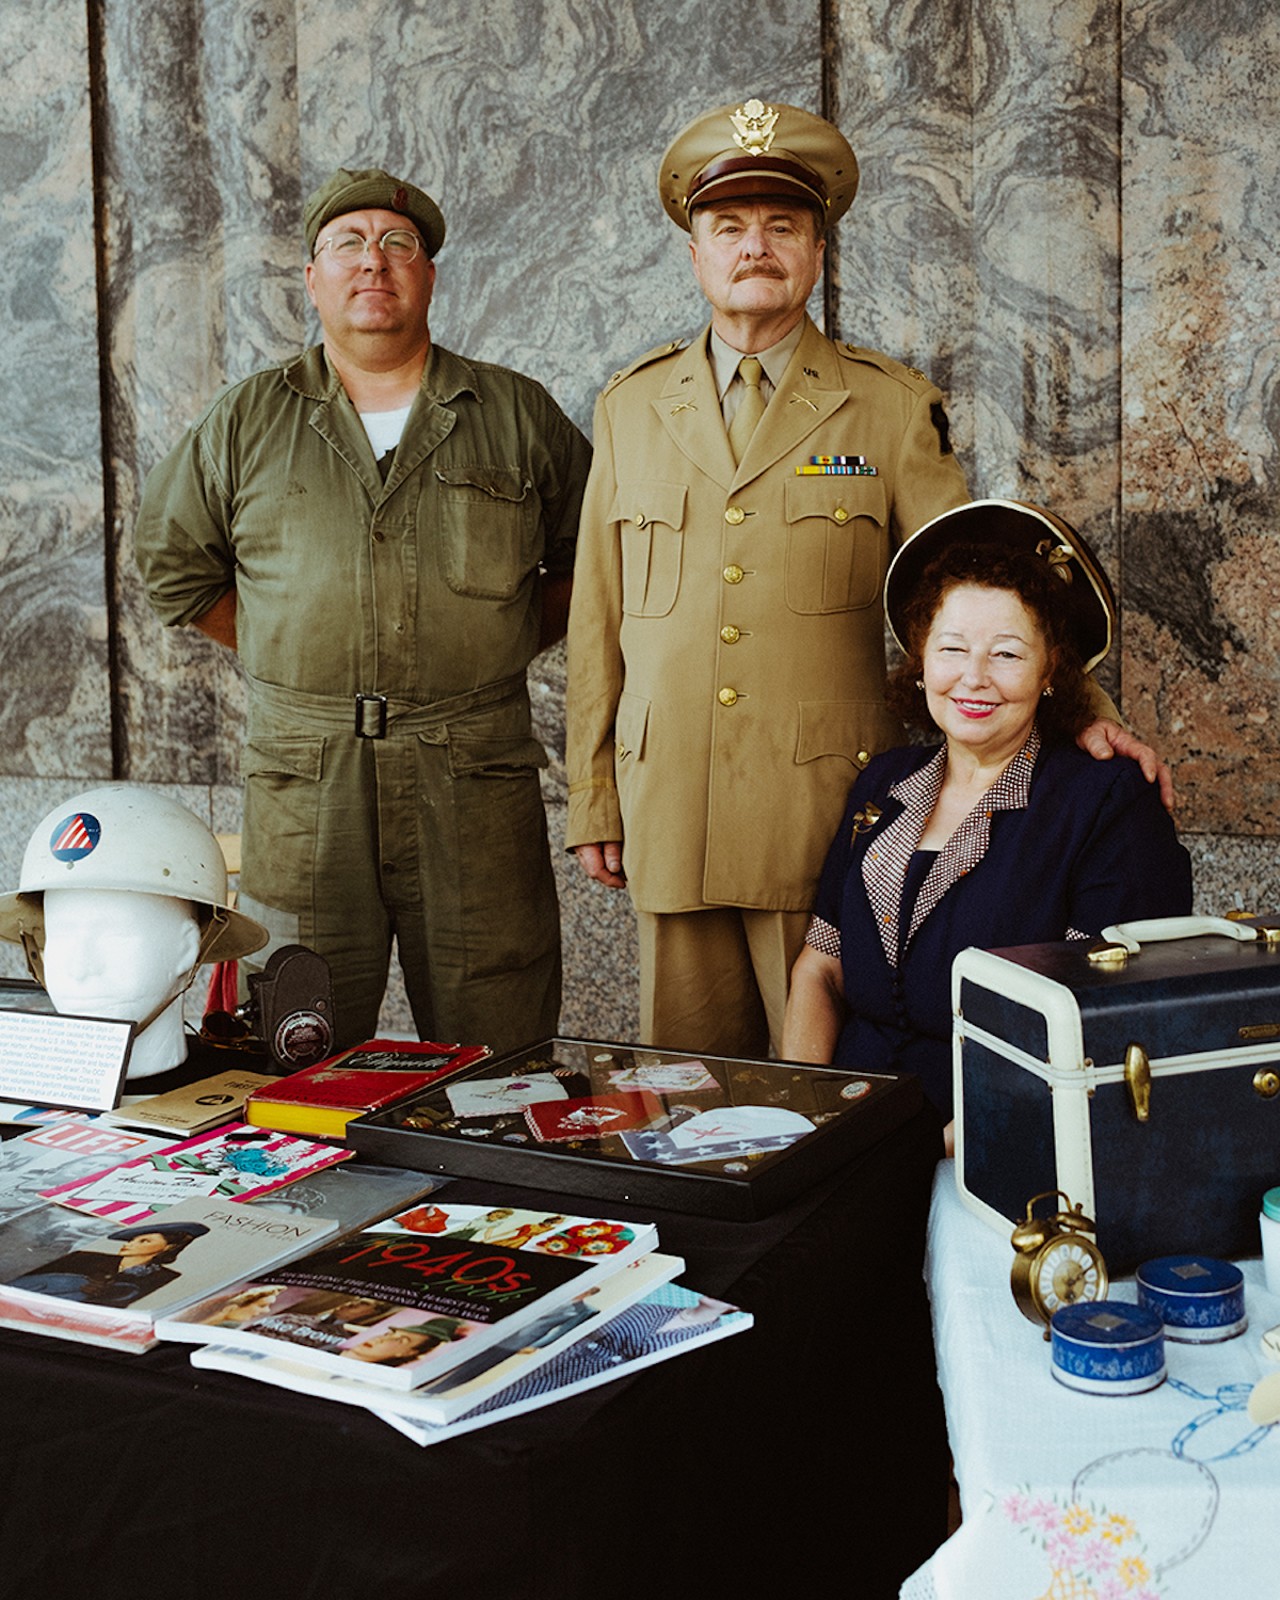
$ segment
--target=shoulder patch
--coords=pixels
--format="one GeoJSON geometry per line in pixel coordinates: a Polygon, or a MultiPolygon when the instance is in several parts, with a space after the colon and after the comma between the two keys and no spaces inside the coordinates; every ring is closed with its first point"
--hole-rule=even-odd
{"type": "Polygon", "coordinates": [[[927,374],[916,368],[897,361],[881,352],[840,341],[835,347],[841,358],[873,366],[890,376],[913,385],[934,386],[927,374]]]}
{"type": "Polygon", "coordinates": [[[952,454],[952,448],[949,429],[949,421],[942,402],[934,402],[931,407],[931,418],[939,439],[940,453],[944,456],[952,454]]]}
{"type": "Polygon", "coordinates": [[[607,392],[639,370],[660,360],[671,356],[685,349],[690,341],[686,338],[679,338],[657,346],[641,355],[624,368],[614,373],[604,387],[607,392]]]}

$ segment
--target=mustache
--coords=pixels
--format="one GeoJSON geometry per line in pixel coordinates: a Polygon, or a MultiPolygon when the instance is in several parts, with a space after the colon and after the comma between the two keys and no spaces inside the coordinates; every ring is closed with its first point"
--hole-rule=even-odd
{"type": "Polygon", "coordinates": [[[734,276],[732,281],[736,282],[755,277],[764,277],[778,279],[784,278],[784,273],[776,266],[769,264],[761,264],[740,269],[734,276]]]}

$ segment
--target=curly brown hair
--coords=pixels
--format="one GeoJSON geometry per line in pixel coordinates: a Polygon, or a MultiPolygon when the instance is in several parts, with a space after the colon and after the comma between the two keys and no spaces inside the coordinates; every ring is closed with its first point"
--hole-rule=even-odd
{"type": "Polygon", "coordinates": [[[1087,680],[1074,639],[1073,610],[1078,598],[1042,556],[1001,545],[961,543],[949,546],[926,567],[899,618],[898,631],[906,649],[903,663],[890,674],[886,690],[886,706],[909,727],[936,731],[917,681],[923,676],[923,650],[933,619],[951,590],[967,585],[1010,592],[1017,596],[1039,626],[1048,653],[1053,694],[1040,700],[1036,721],[1043,737],[1071,742],[1094,718],[1087,680]]]}

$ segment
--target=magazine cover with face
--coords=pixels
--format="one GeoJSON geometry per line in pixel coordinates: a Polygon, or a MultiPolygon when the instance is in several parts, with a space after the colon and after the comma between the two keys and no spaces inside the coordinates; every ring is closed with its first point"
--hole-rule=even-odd
{"type": "Polygon", "coordinates": [[[75,1241],[73,1247],[19,1272],[0,1285],[0,1324],[130,1350],[143,1350],[156,1343],[155,1318],[198,1300],[240,1278],[297,1255],[336,1232],[336,1220],[284,1215],[223,1199],[199,1199],[172,1207],[144,1222],[108,1227],[75,1241]]]}

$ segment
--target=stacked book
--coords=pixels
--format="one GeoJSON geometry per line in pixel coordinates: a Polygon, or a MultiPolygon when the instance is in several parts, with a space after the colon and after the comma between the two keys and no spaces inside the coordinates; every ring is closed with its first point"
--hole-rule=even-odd
{"type": "MultiPolygon", "coordinates": [[[[337,1212],[309,1215],[290,1207],[282,1214],[252,1207],[293,1183],[312,1183],[351,1156],[350,1150],[235,1123],[185,1139],[136,1132],[89,1119],[61,1118],[31,1127],[0,1149],[0,1324],[137,1353],[154,1346],[156,1318],[204,1297],[226,1283],[307,1250],[328,1235],[360,1225],[370,1214],[346,1222],[337,1212]]],[[[414,1174],[401,1199],[433,1187],[426,1175],[414,1174]]]]}
{"type": "Polygon", "coordinates": [[[420,1206],[235,1285],[156,1324],[158,1337],[195,1343],[194,1363],[368,1409],[425,1445],[595,1386],[750,1326],[749,1315],[673,1284],[684,1262],[658,1252],[654,1225],[533,1210],[433,1203],[420,1206]]]}
{"type": "Polygon", "coordinates": [[[238,1121],[183,1139],[114,1126],[96,1118],[23,1115],[33,1125],[0,1146],[0,1325],[138,1354],[166,1338],[193,1344],[192,1362],[371,1410],[421,1444],[434,1443],[596,1386],[749,1327],[750,1315],[675,1284],[684,1262],[660,1251],[654,1225],[516,1207],[440,1203],[447,1178],[353,1161],[349,1150],[238,1121]]]}

